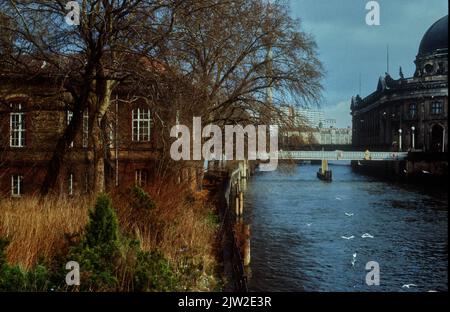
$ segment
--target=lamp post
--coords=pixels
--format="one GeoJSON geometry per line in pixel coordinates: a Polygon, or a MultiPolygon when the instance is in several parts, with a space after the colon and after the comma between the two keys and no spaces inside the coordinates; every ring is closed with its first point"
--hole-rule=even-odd
{"type": "Polygon", "coordinates": [[[445,148],[446,134],[445,128],[443,128],[443,137],[442,146],[442,150],[443,154],[445,152],[445,148]]]}
{"type": "Polygon", "coordinates": [[[415,148],[415,127],[413,126],[411,127],[412,133],[412,149],[414,152],[415,148]]]}
{"type": "Polygon", "coordinates": [[[399,151],[402,151],[402,129],[400,129],[398,130],[399,134],[399,151]]]}

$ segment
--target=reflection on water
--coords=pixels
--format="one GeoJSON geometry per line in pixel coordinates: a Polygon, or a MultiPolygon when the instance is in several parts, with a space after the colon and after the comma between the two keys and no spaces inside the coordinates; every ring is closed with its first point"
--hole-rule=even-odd
{"type": "Polygon", "coordinates": [[[354,173],[349,166],[332,166],[334,182],[330,183],[322,182],[316,178],[317,165],[299,165],[275,172],[258,173],[248,182],[246,196],[246,219],[252,226],[252,260],[249,285],[251,291],[447,291],[448,261],[448,211],[447,192],[443,189],[429,193],[416,186],[410,187],[384,182],[354,173]],[[378,261],[381,269],[381,285],[369,287],[365,283],[366,273],[365,266],[368,261],[378,261]],[[404,284],[414,284],[418,287],[404,288],[404,284]],[[356,261],[353,267],[351,262],[356,252],[356,261]]]}

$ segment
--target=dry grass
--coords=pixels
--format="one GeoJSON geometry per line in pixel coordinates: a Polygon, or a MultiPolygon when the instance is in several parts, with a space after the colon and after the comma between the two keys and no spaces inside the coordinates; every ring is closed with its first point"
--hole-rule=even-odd
{"type": "Polygon", "coordinates": [[[12,264],[16,264],[28,269],[32,268],[41,256],[46,260],[51,261],[56,254],[66,251],[69,242],[67,238],[76,233],[80,233],[86,224],[88,217],[88,208],[92,206],[93,201],[89,198],[65,199],[61,198],[55,199],[47,199],[41,202],[37,198],[31,197],[19,199],[4,199],[0,201],[0,237],[6,237],[11,241],[7,251],[8,261],[12,264]]]}
{"type": "MultiPolygon", "coordinates": [[[[217,226],[214,221],[213,214],[214,207],[210,200],[207,192],[190,193],[184,185],[163,185],[159,183],[145,189],[156,203],[156,208],[150,211],[146,210],[140,211],[130,205],[129,191],[124,191],[119,194],[113,194],[113,203],[117,212],[122,232],[134,237],[140,241],[142,249],[149,251],[157,251],[162,253],[182,276],[186,275],[186,280],[182,282],[191,290],[210,290],[214,279],[212,276],[217,264],[215,247],[217,226]],[[184,274],[183,268],[196,267],[196,274],[184,274]]],[[[41,257],[50,262],[56,257],[67,253],[69,245],[69,238],[76,234],[80,234],[88,221],[88,210],[94,206],[95,198],[49,199],[39,202],[38,198],[26,197],[22,199],[6,199],[0,200],[0,237],[7,237],[11,242],[7,251],[8,261],[12,264],[17,264],[27,269],[32,268],[41,257]]]]}
{"type": "MultiPolygon", "coordinates": [[[[141,243],[142,249],[149,251],[161,251],[180,273],[187,264],[186,261],[190,261],[189,266],[198,268],[198,273],[206,279],[212,280],[212,274],[217,264],[215,245],[217,241],[216,233],[218,229],[214,219],[214,206],[210,199],[207,191],[190,193],[184,185],[167,185],[163,188],[157,183],[145,189],[156,203],[156,209],[149,211],[137,211],[130,206],[126,196],[119,194],[114,196],[116,205],[122,229],[131,235],[135,235],[141,243]]],[[[210,286],[197,285],[196,290],[207,290],[210,286]]],[[[195,284],[195,281],[186,281],[186,284],[195,284]]]]}

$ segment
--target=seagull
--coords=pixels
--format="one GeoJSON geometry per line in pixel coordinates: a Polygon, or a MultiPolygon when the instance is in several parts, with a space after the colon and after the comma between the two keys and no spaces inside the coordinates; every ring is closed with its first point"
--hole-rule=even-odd
{"type": "Polygon", "coordinates": [[[306,225],[309,227],[313,226],[312,225],[312,223],[307,223],[306,225]]]}
{"type": "Polygon", "coordinates": [[[413,284],[406,284],[401,287],[403,288],[408,288],[409,289],[411,287],[417,287],[417,285],[413,284]]]}
{"type": "Polygon", "coordinates": [[[354,266],[356,262],[357,253],[355,253],[354,252],[353,257],[351,264],[352,262],[352,266],[354,266]]]}
{"type": "Polygon", "coordinates": [[[338,197],[336,197],[336,200],[341,201],[342,201],[342,198],[338,197]]]}
{"type": "Polygon", "coordinates": [[[342,239],[350,240],[356,238],[353,236],[348,236],[350,237],[344,236],[342,236],[342,239]]]}
{"type": "Polygon", "coordinates": [[[374,238],[374,236],[370,235],[372,234],[366,233],[364,234],[360,237],[365,238],[374,238]]]}
{"type": "Polygon", "coordinates": [[[355,215],[352,213],[345,213],[346,216],[351,217],[355,215]]]}

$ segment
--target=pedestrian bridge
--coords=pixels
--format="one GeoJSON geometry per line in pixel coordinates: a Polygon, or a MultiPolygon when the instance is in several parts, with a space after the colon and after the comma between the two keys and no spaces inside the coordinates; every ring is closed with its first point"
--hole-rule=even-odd
{"type": "Polygon", "coordinates": [[[295,160],[333,160],[348,161],[355,160],[353,161],[361,160],[384,161],[392,161],[403,160],[407,159],[408,153],[406,152],[373,152],[365,151],[367,152],[355,151],[279,151],[277,154],[280,160],[286,159],[295,160]]]}

